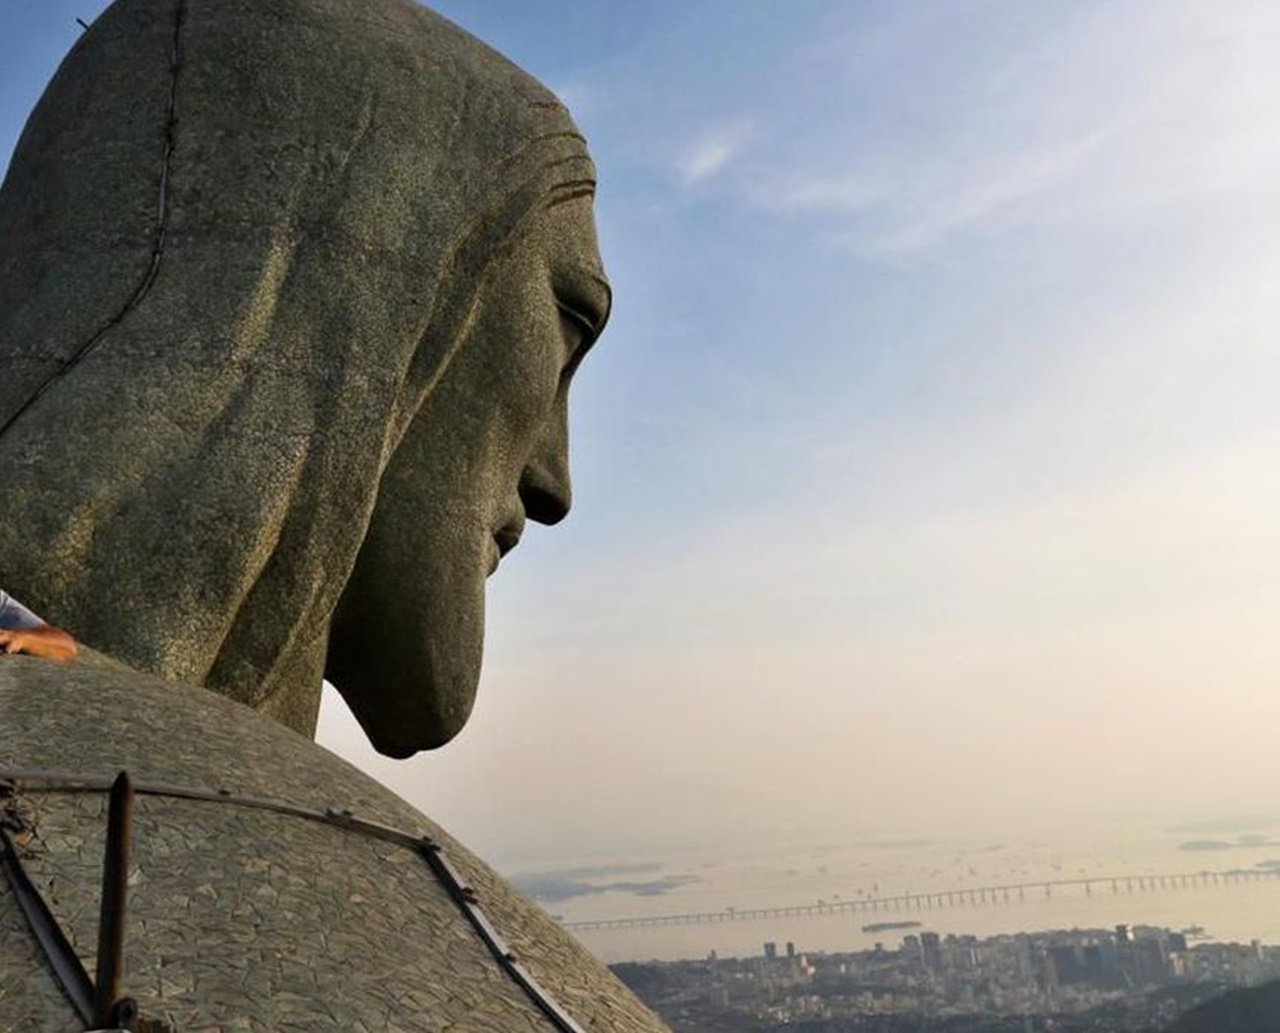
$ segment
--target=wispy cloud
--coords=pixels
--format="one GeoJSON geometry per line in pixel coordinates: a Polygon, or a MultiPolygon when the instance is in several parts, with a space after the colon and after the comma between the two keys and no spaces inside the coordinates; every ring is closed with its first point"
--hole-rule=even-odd
{"type": "Polygon", "coordinates": [[[690,186],[704,182],[718,175],[736,158],[740,155],[751,139],[751,126],[744,122],[735,122],[716,127],[706,132],[689,147],[678,162],[678,172],[685,185],[690,186]]]}
{"type": "Polygon", "coordinates": [[[1261,5],[1248,4],[1258,17],[1246,20],[1184,2],[1152,7],[1123,3],[1033,19],[1037,32],[1005,40],[1004,60],[953,62],[922,70],[918,33],[883,33],[871,54],[854,42],[808,54],[808,64],[796,74],[838,80],[853,102],[804,117],[805,106],[795,98],[765,121],[778,144],[753,170],[747,200],[780,214],[830,216],[830,236],[864,256],[896,261],[922,254],[966,234],[1002,234],[1077,227],[1110,226],[1194,210],[1196,198],[1216,204],[1234,195],[1244,206],[1273,195],[1265,184],[1280,173],[1280,117],[1270,101],[1280,82],[1271,54],[1280,36],[1280,18],[1261,5]]]}
{"type": "Polygon", "coordinates": [[[1042,195],[1067,182],[1114,133],[1109,129],[1080,138],[1008,155],[1001,161],[975,175],[959,176],[949,190],[941,183],[931,184],[923,198],[906,200],[906,211],[888,231],[874,238],[873,248],[883,254],[900,256],[929,249],[950,235],[992,220],[1016,205],[1042,195]]]}

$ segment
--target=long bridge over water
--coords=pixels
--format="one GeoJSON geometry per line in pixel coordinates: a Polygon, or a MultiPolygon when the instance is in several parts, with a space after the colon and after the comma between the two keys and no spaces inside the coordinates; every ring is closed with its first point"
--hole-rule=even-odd
{"type": "Polygon", "coordinates": [[[955,907],[991,905],[1024,901],[1029,897],[1052,898],[1055,891],[1083,890],[1084,894],[1107,893],[1116,894],[1255,883],[1280,878],[1280,869],[1235,869],[1224,871],[1136,875],[1099,876],[1026,882],[919,893],[906,892],[898,895],[817,901],[813,903],[769,908],[728,908],[712,911],[563,922],[564,927],[577,931],[627,929],[826,915],[851,915],[934,910],[955,907]]]}

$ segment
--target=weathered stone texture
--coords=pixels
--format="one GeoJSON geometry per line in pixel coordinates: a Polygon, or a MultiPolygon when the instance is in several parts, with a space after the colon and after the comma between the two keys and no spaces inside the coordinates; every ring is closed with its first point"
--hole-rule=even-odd
{"type": "MultiPolygon", "coordinates": [[[[494,959],[421,858],[412,850],[329,824],[225,803],[140,795],[136,803],[126,986],[146,1015],[185,1030],[301,1031],[305,1030],[539,1032],[554,1028],[494,959]]],[[[560,927],[438,827],[369,778],[307,740],[217,695],[118,670],[9,658],[0,662],[0,769],[51,770],[106,778],[125,768],[137,782],[178,784],[321,809],[331,807],[437,840],[479,896],[483,910],[529,971],[581,1025],[590,1030],[626,1033],[661,1031],[662,1024],[560,927]]],[[[89,969],[93,971],[106,794],[21,791],[15,804],[36,829],[22,858],[89,969]]],[[[9,895],[0,885],[0,1029],[74,1030],[74,1015],[48,977],[9,895]]]]}
{"type": "Polygon", "coordinates": [[[441,744],[467,720],[479,671],[484,585],[498,534],[517,535],[524,518],[554,520],[569,498],[556,376],[537,360],[572,350],[556,305],[571,271],[601,273],[589,202],[595,172],[569,114],[542,85],[456,26],[410,0],[116,0],[78,40],[31,116],[0,190],[0,568],[5,589],[83,641],[147,673],[211,688],[310,734],[324,674],[343,692],[379,748],[399,755],[441,744]],[[534,470],[553,471],[564,505],[520,507],[534,470]],[[460,353],[477,374],[447,409],[438,387],[453,382],[460,353]],[[378,649],[364,655],[362,616],[380,625],[378,649]]]}

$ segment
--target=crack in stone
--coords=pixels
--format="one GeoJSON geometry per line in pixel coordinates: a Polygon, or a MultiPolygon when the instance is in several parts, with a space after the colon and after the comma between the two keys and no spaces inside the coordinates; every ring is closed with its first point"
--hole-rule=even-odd
{"type": "Polygon", "coordinates": [[[176,122],[178,74],[181,66],[181,36],[188,0],[176,0],[170,62],[170,88],[164,127],[164,142],[156,207],[156,223],[150,260],[142,279],[118,312],[113,315],[50,374],[39,387],[0,427],[0,435],[6,433],[44,394],[50,387],[87,357],[108,333],[117,326],[142,302],[157,278],[163,254],[168,215],[168,185],[176,142],[176,122]]]}

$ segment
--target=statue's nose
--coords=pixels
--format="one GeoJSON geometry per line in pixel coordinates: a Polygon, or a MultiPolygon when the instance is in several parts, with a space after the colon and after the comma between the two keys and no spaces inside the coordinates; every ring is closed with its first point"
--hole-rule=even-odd
{"type": "Polygon", "coordinates": [[[571,485],[569,463],[569,436],[567,399],[562,391],[547,423],[544,427],[539,444],[523,471],[518,484],[518,493],[527,518],[546,525],[553,525],[564,519],[571,507],[571,485]]]}
{"type": "Polygon", "coordinates": [[[547,525],[556,524],[568,514],[571,506],[571,487],[567,455],[561,451],[534,460],[525,468],[518,486],[519,497],[529,519],[547,525]]]}

